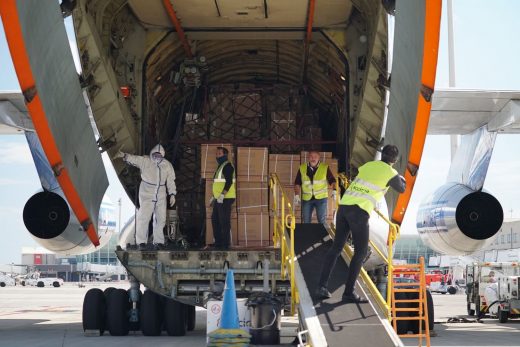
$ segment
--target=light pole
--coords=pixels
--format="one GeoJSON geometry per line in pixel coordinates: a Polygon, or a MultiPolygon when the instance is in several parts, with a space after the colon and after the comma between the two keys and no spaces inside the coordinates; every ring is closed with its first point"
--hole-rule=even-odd
{"type": "Polygon", "coordinates": [[[121,210],[122,202],[122,198],[119,198],[118,201],[119,210],[118,219],[118,230],[120,234],[121,231],[121,210]]]}

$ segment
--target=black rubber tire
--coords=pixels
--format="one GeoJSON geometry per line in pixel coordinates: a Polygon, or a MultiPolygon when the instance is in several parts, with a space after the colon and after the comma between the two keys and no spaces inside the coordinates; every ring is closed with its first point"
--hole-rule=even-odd
{"type": "Polygon", "coordinates": [[[497,314],[499,322],[502,323],[507,323],[509,318],[509,313],[508,311],[504,311],[499,307],[497,314]]]}
{"type": "Polygon", "coordinates": [[[97,288],[93,288],[86,292],[83,303],[82,318],[83,327],[84,331],[89,330],[99,330],[101,336],[105,332],[106,312],[106,302],[105,297],[103,293],[104,292],[97,288]]]}
{"type": "Polygon", "coordinates": [[[37,283],[37,287],[45,287],[45,285],[43,281],[38,281],[37,283]]]}
{"type": "Polygon", "coordinates": [[[103,292],[105,296],[105,297],[108,301],[108,299],[111,293],[115,290],[117,289],[113,287],[107,287],[109,288],[105,288],[103,292]]]}
{"type": "Polygon", "coordinates": [[[26,282],[25,281],[21,281],[21,285],[24,286],[26,285],[26,282]]]}
{"type": "Polygon", "coordinates": [[[471,305],[468,301],[467,306],[467,312],[468,316],[474,316],[475,314],[475,310],[471,309],[471,305]]]}
{"type": "Polygon", "coordinates": [[[140,314],[141,330],[144,336],[159,336],[162,330],[163,312],[162,301],[159,296],[150,290],[146,290],[142,297],[140,310],[140,314]]]}
{"type": "Polygon", "coordinates": [[[429,329],[430,331],[434,330],[434,323],[435,325],[434,319],[435,315],[434,314],[435,311],[433,299],[431,292],[428,290],[426,290],[427,297],[428,317],[429,325],[429,329]]]}
{"type": "MultiPolygon", "coordinates": [[[[397,320],[396,324],[397,326],[397,333],[400,334],[407,334],[410,329],[410,321],[404,320],[397,320]]],[[[407,300],[408,298],[406,294],[408,293],[397,292],[395,295],[396,300],[407,300]]],[[[396,303],[396,308],[409,308],[411,307],[411,303],[396,303]]],[[[397,317],[408,317],[410,316],[410,312],[398,312],[396,313],[397,317]]]]}
{"type": "Polygon", "coordinates": [[[112,336],[124,336],[128,335],[129,331],[129,322],[128,318],[129,302],[127,291],[123,289],[116,289],[111,291],[107,303],[107,319],[106,319],[109,331],[112,336]]]}
{"type": "MultiPolygon", "coordinates": [[[[431,293],[427,289],[426,294],[428,313],[428,323],[429,329],[431,332],[434,328],[434,310],[433,299],[431,293]]],[[[413,334],[419,334],[419,326],[418,321],[410,321],[409,326],[413,334]]],[[[408,299],[418,299],[418,293],[407,293],[408,299]]],[[[415,316],[419,315],[415,312],[410,314],[410,316],[415,316]]],[[[423,330],[424,332],[425,327],[424,322],[421,322],[423,330]]],[[[412,307],[418,307],[414,303],[412,307]]]]}
{"type": "Polygon", "coordinates": [[[456,294],[457,292],[457,288],[453,286],[450,286],[448,289],[448,293],[452,295],[456,294]]]}
{"type": "Polygon", "coordinates": [[[185,336],[187,329],[187,305],[171,299],[167,299],[164,306],[164,317],[165,329],[169,336],[185,336]]]}
{"type": "Polygon", "coordinates": [[[58,281],[54,281],[53,283],[53,287],[57,288],[60,287],[60,283],[58,281]]]}
{"type": "Polygon", "coordinates": [[[196,306],[192,305],[186,305],[186,311],[187,329],[188,331],[192,331],[195,329],[196,323],[196,306]]]}
{"type": "Polygon", "coordinates": [[[4,282],[0,282],[0,287],[6,287],[6,283],[4,282]]]}

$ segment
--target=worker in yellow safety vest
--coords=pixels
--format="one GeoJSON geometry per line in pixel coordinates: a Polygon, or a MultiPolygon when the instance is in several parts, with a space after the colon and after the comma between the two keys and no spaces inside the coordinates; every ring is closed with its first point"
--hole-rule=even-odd
{"type": "Polygon", "coordinates": [[[228,149],[224,147],[217,147],[216,152],[216,158],[218,165],[213,178],[212,193],[210,204],[213,208],[212,215],[212,225],[215,242],[214,246],[218,249],[229,249],[231,242],[231,209],[236,197],[236,187],[235,168],[228,159],[228,149]]]}
{"type": "Polygon", "coordinates": [[[320,153],[316,151],[309,151],[309,162],[301,165],[297,173],[294,183],[294,198],[293,202],[295,206],[302,203],[302,215],[303,223],[311,223],[313,209],[316,209],[317,221],[322,224],[326,222],[327,212],[328,187],[332,188],[332,199],[336,201],[335,178],[327,164],[320,162],[320,153]]]}
{"type": "Polygon", "coordinates": [[[315,294],[320,298],[330,298],[331,295],[327,288],[329,278],[338,257],[341,253],[346,242],[348,234],[352,231],[352,240],[354,248],[354,254],[349,266],[342,301],[349,303],[362,303],[367,301],[356,294],[354,290],[355,284],[368,250],[369,238],[369,219],[371,213],[390,187],[400,193],[404,193],[406,186],[405,179],[392,167],[397,161],[399,153],[397,147],[393,145],[386,145],[382,151],[381,160],[368,162],[360,167],[358,174],[342,196],[336,219],[336,232],[333,244],[325,256],[318,288],[315,294]]]}

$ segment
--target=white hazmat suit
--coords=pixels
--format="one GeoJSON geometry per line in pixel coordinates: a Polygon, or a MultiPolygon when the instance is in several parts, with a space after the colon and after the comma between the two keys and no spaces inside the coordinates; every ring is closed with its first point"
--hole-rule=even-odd
{"type": "Polygon", "coordinates": [[[140,156],[124,154],[123,159],[126,163],[130,164],[140,169],[142,179],[139,190],[139,197],[140,207],[137,213],[136,224],[136,243],[139,245],[147,243],[148,235],[148,227],[150,219],[153,214],[153,242],[156,244],[165,244],[163,231],[166,221],[166,204],[167,190],[170,197],[170,203],[173,204],[175,200],[174,196],[176,195],[175,174],[172,164],[168,160],[164,159],[165,151],[163,147],[158,144],[151,151],[149,156],[140,156]],[[160,158],[156,155],[151,155],[154,153],[161,153],[160,158]]]}

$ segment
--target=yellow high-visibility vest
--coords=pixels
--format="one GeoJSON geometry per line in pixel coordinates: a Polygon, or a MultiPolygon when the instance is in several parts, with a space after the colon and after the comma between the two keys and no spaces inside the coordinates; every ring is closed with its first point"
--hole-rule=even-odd
{"type": "MultiPolygon", "coordinates": [[[[218,167],[214,176],[214,179],[212,187],[213,196],[215,199],[219,197],[225,187],[226,181],[225,177],[223,175],[223,169],[225,165],[229,164],[233,166],[230,161],[226,161],[218,167]]],[[[231,185],[228,191],[225,195],[225,198],[236,198],[236,180],[235,169],[233,175],[233,180],[231,185]]]]}
{"type": "Polygon", "coordinates": [[[307,201],[311,200],[313,195],[316,199],[323,199],[328,197],[328,188],[327,179],[328,165],[323,163],[319,163],[318,167],[314,175],[312,183],[307,174],[307,164],[302,164],[300,167],[300,171],[302,182],[302,200],[307,201]]]}
{"type": "Polygon", "coordinates": [[[390,179],[397,175],[397,171],[388,164],[382,161],[372,161],[362,165],[359,169],[359,173],[346,190],[340,202],[340,205],[357,205],[371,215],[371,213],[377,204],[384,196],[388,189],[387,185],[390,179]]]}

